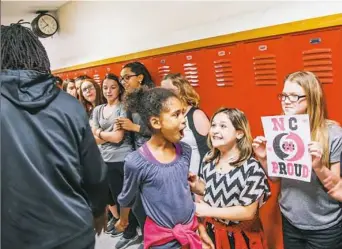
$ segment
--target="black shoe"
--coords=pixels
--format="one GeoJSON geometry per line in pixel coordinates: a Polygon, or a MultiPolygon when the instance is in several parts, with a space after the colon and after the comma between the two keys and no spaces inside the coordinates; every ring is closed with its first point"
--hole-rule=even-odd
{"type": "Polygon", "coordinates": [[[111,231],[110,235],[111,233],[111,237],[118,237],[122,235],[124,233],[122,232],[118,232],[115,228],[111,231]]]}
{"type": "Polygon", "coordinates": [[[117,221],[118,220],[113,217],[107,224],[106,233],[109,234],[112,232],[115,227],[115,225],[117,221]]]}

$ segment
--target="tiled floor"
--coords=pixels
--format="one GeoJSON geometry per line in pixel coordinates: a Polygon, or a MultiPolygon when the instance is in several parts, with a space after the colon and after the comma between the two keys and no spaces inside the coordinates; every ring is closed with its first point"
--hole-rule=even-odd
{"type": "MultiPolygon", "coordinates": [[[[119,242],[120,237],[112,238],[110,235],[103,233],[98,237],[96,237],[96,244],[95,249],[115,249],[115,245],[118,240],[119,242]]],[[[127,249],[137,249],[139,245],[140,244],[136,244],[128,247],[127,249]]]]}

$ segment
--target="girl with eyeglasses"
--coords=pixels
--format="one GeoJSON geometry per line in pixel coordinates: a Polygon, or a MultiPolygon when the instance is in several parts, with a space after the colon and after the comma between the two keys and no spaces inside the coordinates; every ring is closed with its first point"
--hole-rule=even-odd
{"type": "MultiPolygon", "coordinates": [[[[121,71],[120,76],[121,74],[120,82],[125,88],[126,92],[129,93],[143,86],[150,88],[154,88],[154,84],[151,78],[151,76],[147,69],[142,63],[138,62],[133,62],[125,65],[121,71]]],[[[149,139],[151,135],[151,133],[148,128],[141,119],[140,115],[137,113],[132,113],[131,121],[129,118],[121,118],[116,121],[118,121],[117,126],[125,130],[129,131],[134,132],[134,138],[135,148],[137,149],[149,139]]]]}
{"type": "Polygon", "coordinates": [[[95,107],[99,105],[104,103],[104,101],[101,93],[101,89],[100,87],[94,80],[90,79],[85,79],[80,85],[80,94],[79,99],[84,107],[88,115],[90,120],[92,120],[92,113],[95,107]]]}
{"type": "MultiPolygon", "coordinates": [[[[342,234],[342,209],[338,202],[334,200],[329,195],[323,185],[328,176],[334,176],[340,179],[340,156],[342,149],[342,128],[335,122],[327,119],[322,87],[318,79],[313,73],[305,71],[300,71],[291,74],[286,77],[282,94],[279,96],[284,115],[309,114],[312,141],[309,145],[309,151],[312,157],[312,164],[313,170],[310,182],[306,182],[283,178],[281,180],[281,190],[279,198],[280,209],[282,214],[284,243],[285,249],[300,249],[323,248],[336,249],[341,248],[342,234]]],[[[258,136],[254,139],[253,144],[254,151],[256,156],[267,172],[266,143],[265,137],[258,136]]]]}

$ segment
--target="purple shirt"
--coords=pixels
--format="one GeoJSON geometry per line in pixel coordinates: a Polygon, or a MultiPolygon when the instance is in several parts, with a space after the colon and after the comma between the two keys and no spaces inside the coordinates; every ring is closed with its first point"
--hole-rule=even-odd
{"type": "Polygon", "coordinates": [[[192,198],[187,178],[189,170],[191,154],[191,149],[189,145],[182,143],[175,144],[176,152],[176,156],[175,160],[169,163],[162,163],[156,160],[150,151],[146,143],[138,150],[131,153],[125,158],[124,175],[124,185],[121,193],[118,198],[119,204],[123,207],[131,207],[138,191],[140,193],[142,202],[146,213],[151,219],[159,225],[164,227],[171,228],[178,224],[186,224],[190,222],[194,216],[195,210],[195,205],[192,198]]]}

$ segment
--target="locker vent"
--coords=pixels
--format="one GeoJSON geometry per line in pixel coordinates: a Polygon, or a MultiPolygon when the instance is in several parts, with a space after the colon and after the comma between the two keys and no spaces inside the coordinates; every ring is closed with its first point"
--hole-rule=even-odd
{"type": "Polygon", "coordinates": [[[183,65],[185,77],[189,82],[192,86],[199,86],[199,79],[198,72],[197,63],[187,63],[183,64],[183,65]]]}
{"type": "Polygon", "coordinates": [[[230,59],[219,59],[221,60],[216,60],[213,62],[214,66],[215,77],[216,81],[216,85],[220,87],[225,86],[232,86],[233,84],[233,73],[232,64],[230,59]]]}
{"type": "Polygon", "coordinates": [[[165,65],[158,67],[158,76],[159,74],[160,78],[164,78],[163,77],[171,72],[170,67],[171,66],[165,65]]]}
{"type": "Polygon", "coordinates": [[[254,73],[255,83],[257,85],[277,85],[277,81],[276,60],[276,56],[274,55],[262,55],[254,57],[253,58],[254,73]]]}
{"type": "Polygon", "coordinates": [[[308,50],[303,52],[303,60],[304,70],[313,72],[319,79],[322,83],[326,84],[333,83],[333,74],[332,57],[332,53],[331,49],[311,49],[313,50],[308,50]]]}

